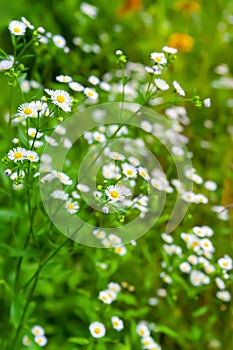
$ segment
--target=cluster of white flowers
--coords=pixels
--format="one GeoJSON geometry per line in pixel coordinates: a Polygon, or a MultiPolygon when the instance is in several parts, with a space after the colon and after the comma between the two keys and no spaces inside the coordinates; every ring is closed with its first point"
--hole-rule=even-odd
{"type": "Polygon", "coordinates": [[[162,350],[161,346],[156,342],[154,340],[150,333],[150,330],[146,322],[144,321],[142,321],[137,324],[136,329],[137,334],[141,337],[141,342],[143,349],[156,350],[162,350]]]}
{"type": "MultiPolygon", "coordinates": [[[[232,270],[232,258],[226,254],[217,260],[215,254],[215,248],[210,238],[214,233],[213,229],[208,226],[194,226],[192,229],[192,233],[186,233],[182,232],[180,235],[181,239],[185,242],[186,248],[185,252],[180,246],[173,243],[175,239],[170,235],[163,232],[161,236],[164,242],[163,248],[167,255],[176,255],[180,258],[179,268],[181,272],[190,276],[190,281],[193,286],[197,287],[210,284],[215,278],[216,285],[220,290],[216,293],[216,297],[226,302],[232,300],[229,291],[225,290],[225,281],[229,280],[229,271],[232,270]]],[[[172,283],[171,273],[174,267],[169,267],[165,261],[161,264],[165,268],[167,272],[163,271],[160,275],[164,282],[168,284],[172,283]]]]}
{"type": "Polygon", "coordinates": [[[23,345],[30,347],[33,344],[33,339],[35,343],[40,346],[43,347],[47,344],[47,338],[46,338],[44,329],[40,326],[38,325],[34,325],[31,330],[32,336],[25,335],[22,340],[23,345]]]}

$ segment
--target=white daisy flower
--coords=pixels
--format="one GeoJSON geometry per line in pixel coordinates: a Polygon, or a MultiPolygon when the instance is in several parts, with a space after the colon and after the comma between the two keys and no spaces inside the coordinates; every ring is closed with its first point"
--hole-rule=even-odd
{"type": "Polygon", "coordinates": [[[102,291],[100,291],[99,294],[99,298],[103,303],[107,304],[111,304],[113,300],[112,299],[108,293],[108,291],[106,290],[102,291]]]}
{"type": "Polygon", "coordinates": [[[26,26],[23,22],[15,20],[14,20],[12,21],[11,21],[8,27],[8,28],[13,35],[18,36],[23,36],[25,34],[27,26],[26,28],[26,26]]]}
{"type": "Polygon", "coordinates": [[[59,126],[56,126],[54,132],[55,132],[60,135],[65,135],[66,133],[66,128],[61,125],[57,125],[59,126]]]}
{"type": "Polygon", "coordinates": [[[224,270],[231,270],[232,268],[232,260],[228,255],[224,255],[224,257],[220,258],[218,261],[219,266],[224,270]]]}
{"type": "Polygon", "coordinates": [[[46,142],[50,145],[54,147],[58,145],[57,141],[53,138],[49,136],[45,135],[44,137],[46,142]]]}
{"type": "Polygon", "coordinates": [[[167,63],[167,60],[164,54],[165,53],[152,52],[150,55],[151,59],[155,61],[158,64],[163,65],[167,63]]]}
{"type": "Polygon", "coordinates": [[[36,118],[38,114],[37,115],[37,110],[35,102],[31,102],[29,103],[24,103],[19,106],[17,111],[19,116],[26,118],[28,117],[35,118],[36,118]]]}
{"type": "Polygon", "coordinates": [[[44,329],[42,329],[44,328],[38,325],[36,325],[32,327],[31,331],[34,336],[43,336],[45,333],[44,329]]]}
{"type": "Polygon", "coordinates": [[[184,150],[179,146],[172,146],[171,150],[174,155],[180,157],[184,155],[184,150]]]}
{"type": "Polygon", "coordinates": [[[216,294],[217,298],[225,302],[229,302],[231,300],[231,296],[230,292],[225,290],[220,290],[222,291],[218,291],[216,294]]]}
{"type": "Polygon", "coordinates": [[[140,125],[143,130],[149,133],[151,133],[153,128],[151,124],[151,123],[146,120],[143,120],[140,125]]]}
{"type": "Polygon", "coordinates": [[[97,100],[98,98],[98,93],[92,89],[88,88],[86,88],[84,89],[84,93],[89,99],[93,100],[97,100]]]}
{"type": "Polygon", "coordinates": [[[15,161],[13,162],[21,161],[25,160],[27,157],[27,150],[23,148],[19,147],[15,148],[12,148],[14,149],[9,151],[7,156],[9,159],[15,161]]]}
{"type": "Polygon", "coordinates": [[[225,289],[225,283],[221,278],[217,277],[215,278],[215,282],[218,288],[222,290],[225,289]]]}
{"type": "Polygon", "coordinates": [[[111,85],[109,83],[102,81],[104,82],[100,82],[99,85],[99,87],[103,90],[107,92],[111,91],[111,85]]]}
{"type": "Polygon", "coordinates": [[[84,90],[83,84],[82,86],[80,83],[72,81],[73,82],[68,83],[69,88],[74,91],[76,92],[80,92],[84,90]]]}
{"type": "Polygon", "coordinates": [[[185,96],[185,93],[183,89],[177,81],[173,81],[173,83],[172,83],[174,88],[179,95],[181,96],[185,96]]]}
{"type": "Polygon", "coordinates": [[[42,347],[46,345],[47,343],[47,338],[45,336],[41,335],[37,335],[34,340],[35,342],[36,343],[40,346],[42,347]]]}
{"type": "Polygon", "coordinates": [[[157,343],[154,342],[153,344],[148,347],[148,350],[162,350],[161,346],[157,343]]]}
{"type": "Polygon", "coordinates": [[[106,232],[102,230],[96,229],[93,231],[93,235],[97,237],[99,239],[104,239],[106,236],[106,232]]]}
{"type": "Polygon", "coordinates": [[[51,90],[45,89],[45,90],[49,95],[50,93],[52,103],[59,106],[62,110],[66,112],[70,112],[71,110],[71,106],[70,106],[72,101],[71,97],[68,92],[67,92],[63,90],[51,90]]]}
{"type": "Polygon", "coordinates": [[[100,338],[104,337],[106,332],[106,328],[105,328],[104,324],[101,323],[96,321],[96,322],[91,323],[89,327],[90,332],[93,337],[96,338],[100,338]]]}
{"type": "Polygon", "coordinates": [[[194,203],[196,202],[196,197],[195,193],[194,193],[190,191],[186,191],[182,193],[182,198],[185,202],[194,203]]]}
{"type": "Polygon", "coordinates": [[[28,21],[25,17],[21,17],[22,22],[26,25],[26,27],[32,30],[35,28],[34,25],[31,24],[30,21],[28,21]]]}
{"type": "Polygon", "coordinates": [[[151,180],[150,179],[150,175],[149,177],[148,170],[146,168],[140,167],[139,166],[138,171],[139,175],[147,181],[151,180]]]}
{"type": "Polygon", "coordinates": [[[7,60],[1,60],[0,63],[0,71],[4,71],[9,69],[12,68],[13,64],[14,66],[14,60],[9,60],[5,59],[7,60]]]}
{"type": "Polygon", "coordinates": [[[169,84],[168,86],[167,82],[162,79],[155,79],[154,82],[157,88],[163,91],[165,91],[169,89],[169,84]]]}
{"type": "Polygon", "coordinates": [[[112,244],[113,245],[118,245],[122,243],[122,242],[121,238],[117,236],[114,234],[110,234],[109,237],[108,237],[112,244]]]}
{"type": "Polygon", "coordinates": [[[100,82],[99,78],[95,76],[91,75],[90,77],[89,75],[88,81],[89,83],[95,86],[99,84],[100,82]]]}
{"type": "Polygon", "coordinates": [[[132,156],[130,157],[128,158],[130,159],[128,159],[131,165],[132,164],[134,166],[139,166],[140,165],[140,161],[136,158],[132,156]]]}
{"type": "Polygon", "coordinates": [[[69,177],[69,176],[64,173],[59,171],[53,170],[51,173],[52,177],[55,178],[59,179],[60,182],[66,185],[70,185],[72,184],[72,180],[69,177]]]}
{"type": "Polygon", "coordinates": [[[190,278],[191,283],[195,286],[200,286],[202,283],[203,276],[204,274],[200,271],[196,270],[192,270],[194,271],[191,271],[190,278]]]}
{"type": "Polygon", "coordinates": [[[118,293],[121,289],[121,287],[118,283],[114,282],[110,282],[109,284],[108,282],[108,289],[116,293],[118,293]]]}
{"type": "Polygon", "coordinates": [[[209,237],[213,236],[214,232],[213,229],[208,226],[202,226],[202,230],[203,229],[206,236],[209,237]]]}
{"type": "Polygon", "coordinates": [[[187,259],[189,263],[191,263],[193,265],[197,265],[199,262],[199,258],[195,255],[190,255],[187,259]]]}
{"type": "Polygon", "coordinates": [[[197,203],[201,203],[206,204],[208,203],[208,198],[202,194],[196,194],[195,198],[195,202],[197,203]]]}
{"type": "Polygon", "coordinates": [[[142,337],[146,337],[150,336],[150,332],[148,327],[147,326],[144,322],[141,322],[137,325],[136,330],[137,334],[142,337]]]}
{"type": "Polygon", "coordinates": [[[106,136],[102,133],[98,131],[95,131],[92,135],[94,140],[99,142],[101,143],[106,141],[106,136]]]}
{"type": "Polygon", "coordinates": [[[109,158],[113,159],[114,160],[118,160],[122,161],[125,160],[125,157],[121,154],[117,152],[110,152],[109,154],[109,158]]]}
{"type": "Polygon", "coordinates": [[[50,194],[50,196],[56,199],[64,200],[68,200],[68,196],[69,197],[67,193],[66,193],[62,190],[56,190],[50,194]]]}
{"type": "Polygon", "coordinates": [[[35,128],[28,128],[28,135],[31,137],[36,138],[34,137],[39,138],[41,138],[43,135],[44,134],[36,130],[38,129],[35,128]]]}
{"type": "Polygon", "coordinates": [[[30,338],[26,335],[25,335],[22,340],[23,345],[28,346],[30,346],[32,344],[30,338]]]}
{"type": "Polygon", "coordinates": [[[77,212],[78,212],[79,206],[77,203],[78,202],[72,202],[72,200],[68,200],[65,205],[66,210],[71,214],[73,214],[77,212]]]}
{"type": "Polygon", "coordinates": [[[203,227],[195,226],[194,228],[193,226],[193,231],[197,236],[201,237],[205,237],[206,235],[205,231],[203,227]]]}
{"type": "Polygon", "coordinates": [[[56,80],[59,82],[64,83],[68,83],[72,82],[72,78],[70,76],[66,75],[58,75],[60,76],[56,76],[56,80]]]}
{"type": "Polygon", "coordinates": [[[172,236],[166,233],[162,233],[161,236],[163,240],[164,241],[169,244],[173,243],[173,239],[172,236]]]}
{"type": "Polygon", "coordinates": [[[54,43],[56,47],[60,48],[64,48],[66,45],[66,41],[64,37],[60,35],[55,35],[52,37],[53,43],[54,43]]]}
{"type": "Polygon", "coordinates": [[[81,192],[86,193],[90,191],[90,190],[89,186],[88,186],[84,184],[79,183],[79,184],[76,185],[76,188],[81,192]]]}
{"type": "Polygon", "coordinates": [[[114,249],[114,253],[119,254],[117,255],[124,256],[127,252],[127,250],[125,246],[119,246],[114,249]]]}
{"type": "Polygon", "coordinates": [[[122,165],[123,173],[127,178],[136,178],[137,176],[137,171],[135,167],[127,163],[123,163],[122,165]]]}
{"type": "Polygon", "coordinates": [[[120,330],[124,329],[124,325],[123,320],[122,320],[118,317],[117,316],[113,316],[111,319],[112,324],[114,329],[118,331],[122,331],[120,330]]]}
{"type": "Polygon", "coordinates": [[[27,151],[26,155],[26,159],[27,159],[31,162],[37,162],[39,161],[39,157],[37,153],[34,151],[28,150],[30,151],[27,151]]]}
{"type": "Polygon", "coordinates": [[[205,238],[200,240],[200,245],[203,250],[209,252],[214,252],[215,250],[215,249],[212,243],[209,239],[205,238]]]}
{"type": "Polygon", "coordinates": [[[179,267],[182,272],[186,273],[190,273],[192,269],[191,265],[187,262],[184,262],[180,264],[179,267]]]}
{"type": "Polygon", "coordinates": [[[169,47],[167,46],[165,46],[162,48],[162,52],[163,51],[170,54],[175,54],[179,51],[175,48],[169,47]]]}
{"type": "Polygon", "coordinates": [[[84,2],[83,1],[80,5],[80,8],[81,12],[85,14],[89,17],[93,19],[97,16],[98,12],[98,8],[88,3],[84,2]]]}
{"type": "Polygon", "coordinates": [[[215,191],[217,188],[217,184],[213,181],[209,180],[205,182],[204,185],[205,188],[210,191],[215,191]]]}
{"type": "Polygon", "coordinates": [[[131,191],[125,188],[126,187],[121,187],[117,185],[109,185],[105,191],[105,193],[108,198],[111,202],[115,202],[120,201],[124,199],[128,196],[131,195],[131,191]]]}
{"type": "Polygon", "coordinates": [[[154,344],[154,339],[150,336],[145,336],[147,337],[142,337],[141,340],[141,342],[143,346],[143,348],[147,349],[154,344]]]}

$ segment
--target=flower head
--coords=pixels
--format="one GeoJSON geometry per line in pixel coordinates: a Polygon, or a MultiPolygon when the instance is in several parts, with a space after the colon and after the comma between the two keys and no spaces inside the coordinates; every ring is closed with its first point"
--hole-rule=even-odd
{"type": "Polygon", "coordinates": [[[24,35],[26,31],[26,27],[25,23],[24,23],[20,21],[15,20],[11,21],[8,28],[13,35],[18,36],[22,36],[24,35]]]}
{"type": "Polygon", "coordinates": [[[124,324],[122,320],[118,317],[117,316],[113,316],[111,319],[113,327],[115,330],[120,331],[124,328],[124,324]]]}
{"type": "Polygon", "coordinates": [[[100,338],[104,337],[106,332],[106,328],[105,328],[104,324],[101,323],[96,321],[96,322],[91,323],[89,327],[90,332],[93,337],[96,338],[100,338]]]}
{"type": "Polygon", "coordinates": [[[158,64],[163,65],[167,63],[167,60],[164,54],[165,53],[152,52],[151,55],[151,59],[155,61],[158,64]]]}
{"type": "Polygon", "coordinates": [[[27,157],[27,150],[23,148],[19,147],[15,148],[12,149],[14,150],[10,150],[7,155],[9,159],[14,161],[15,162],[22,161],[26,159],[27,157]]]}

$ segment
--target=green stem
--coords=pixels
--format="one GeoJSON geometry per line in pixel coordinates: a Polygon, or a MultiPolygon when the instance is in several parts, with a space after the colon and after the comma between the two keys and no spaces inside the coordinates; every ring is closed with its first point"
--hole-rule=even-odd
{"type": "Polygon", "coordinates": [[[25,304],[23,312],[21,317],[20,322],[16,330],[15,336],[13,340],[11,348],[8,350],[14,350],[14,349],[17,344],[17,340],[23,324],[24,322],[25,317],[30,303],[36,287],[38,280],[38,276],[37,276],[34,282],[28,297],[26,304],[25,304]]]}

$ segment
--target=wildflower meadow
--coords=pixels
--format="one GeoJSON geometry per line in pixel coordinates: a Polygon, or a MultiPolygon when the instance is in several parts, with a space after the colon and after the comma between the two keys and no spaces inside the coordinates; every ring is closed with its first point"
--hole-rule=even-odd
{"type": "Polygon", "coordinates": [[[30,2],[26,0],[7,2],[3,0],[0,25],[0,133],[1,137],[0,190],[1,205],[0,212],[0,350],[46,349],[51,350],[142,350],[233,350],[233,344],[233,230],[233,94],[232,46],[233,42],[233,5],[230,0],[202,1],[170,0],[166,1],[140,0],[93,1],[71,0],[30,2]]]}

